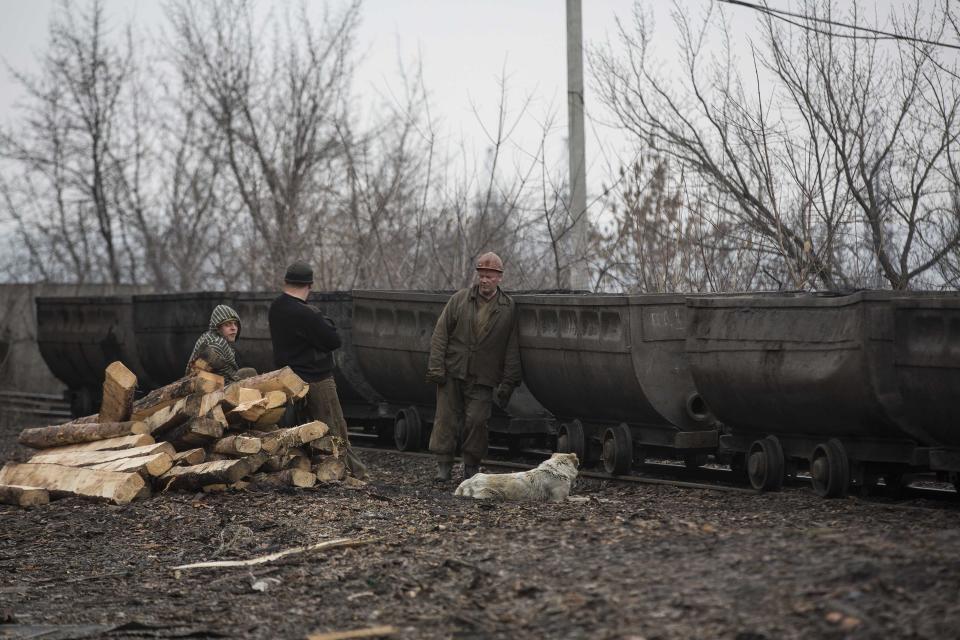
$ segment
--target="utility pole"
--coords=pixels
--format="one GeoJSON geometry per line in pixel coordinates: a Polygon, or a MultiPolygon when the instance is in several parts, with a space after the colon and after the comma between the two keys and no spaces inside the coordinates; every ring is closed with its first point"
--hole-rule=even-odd
{"type": "Polygon", "coordinates": [[[584,114],[583,65],[582,44],[582,19],[581,0],[566,0],[567,38],[568,126],[568,141],[570,196],[569,204],[573,225],[568,243],[569,287],[576,289],[589,289],[589,274],[585,256],[587,243],[586,192],[584,114]]]}

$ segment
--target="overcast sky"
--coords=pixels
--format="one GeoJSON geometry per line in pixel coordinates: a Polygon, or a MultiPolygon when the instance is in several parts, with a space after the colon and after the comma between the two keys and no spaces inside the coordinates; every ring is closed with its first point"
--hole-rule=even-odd
{"type": "MultiPolygon", "coordinates": [[[[485,141],[474,110],[485,123],[494,122],[499,96],[498,79],[506,73],[511,107],[518,110],[527,97],[532,101],[518,140],[526,146],[538,137],[538,124],[551,112],[559,134],[566,134],[566,103],[565,1],[557,0],[364,0],[357,45],[363,59],[355,87],[358,92],[384,95],[396,72],[398,55],[407,62],[419,57],[423,65],[426,85],[432,96],[433,114],[450,137],[482,150],[485,141]]],[[[54,0],[0,0],[0,59],[17,70],[35,70],[37,58],[45,48],[49,18],[56,5],[54,0]]],[[[587,44],[599,42],[615,32],[615,17],[630,18],[634,0],[584,0],[583,17],[584,38],[587,44]]],[[[110,25],[115,27],[132,20],[136,28],[155,34],[164,22],[162,0],[104,0],[110,25]]],[[[9,126],[17,115],[13,105],[23,95],[5,68],[0,73],[0,123],[9,126]]],[[[588,164],[596,166],[597,161],[597,125],[588,120],[588,164]]],[[[657,22],[666,32],[671,28],[664,1],[640,0],[661,13],[657,22]]],[[[588,90],[586,98],[588,117],[598,110],[588,90]]],[[[284,0],[261,0],[260,5],[284,7],[284,0]]],[[[705,7],[708,1],[686,0],[695,7],[705,7]]],[[[743,15],[743,24],[751,24],[754,16],[743,15]]]]}

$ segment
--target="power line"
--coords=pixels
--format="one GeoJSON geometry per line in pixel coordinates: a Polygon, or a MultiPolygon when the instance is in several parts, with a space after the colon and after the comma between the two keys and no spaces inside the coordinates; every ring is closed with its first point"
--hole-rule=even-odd
{"type": "Polygon", "coordinates": [[[787,18],[797,18],[808,21],[821,23],[836,27],[846,28],[873,34],[877,37],[871,39],[890,39],[927,44],[960,50],[960,45],[909,36],[875,29],[868,27],[840,22],[814,16],[810,16],[784,10],[776,9],[742,0],[718,0],[721,2],[746,8],[757,11],[799,27],[825,35],[844,38],[858,38],[862,36],[847,34],[840,34],[829,31],[825,31],[814,27],[796,22],[787,18]]]}

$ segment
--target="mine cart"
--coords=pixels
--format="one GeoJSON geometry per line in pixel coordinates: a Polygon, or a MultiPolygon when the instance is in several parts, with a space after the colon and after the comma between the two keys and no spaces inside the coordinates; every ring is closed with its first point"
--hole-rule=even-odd
{"type": "Polygon", "coordinates": [[[136,349],[130,296],[93,296],[89,297],[38,297],[36,301],[39,350],[44,360],[55,376],[67,385],[72,415],[77,416],[95,413],[99,407],[105,368],[113,361],[119,360],[136,373],[143,387],[149,389],[155,384],[142,365],[136,349]]]}
{"type": "Polygon", "coordinates": [[[754,487],[773,491],[781,486],[785,475],[808,465],[814,488],[823,496],[845,495],[851,483],[868,487],[882,476],[887,484],[899,482],[905,472],[918,469],[957,470],[956,455],[949,447],[958,445],[957,412],[948,389],[957,389],[959,361],[957,335],[960,310],[957,297],[865,291],[848,295],[788,294],[780,296],[749,296],[688,299],[691,317],[687,348],[691,369],[699,392],[725,427],[720,449],[737,453],[754,487]]]}
{"type": "Polygon", "coordinates": [[[557,450],[575,452],[583,460],[589,460],[597,447],[606,471],[618,475],[627,473],[633,464],[653,456],[680,456],[690,467],[705,463],[707,454],[716,450],[718,435],[711,412],[696,391],[684,355],[687,310],[683,295],[636,295],[532,294],[518,296],[520,347],[525,377],[534,395],[559,419],[557,450]]]}
{"type": "MultiPolygon", "coordinates": [[[[133,315],[137,352],[149,376],[159,384],[167,384],[183,376],[190,356],[198,337],[208,329],[211,312],[219,304],[234,305],[232,294],[220,292],[189,292],[191,293],[139,295],[133,297],[133,315]]],[[[246,328],[245,324],[240,332],[242,342],[246,328]]]]}
{"type": "MultiPolygon", "coordinates": [[[[353,342],[362,373],[371,385],[386,401],[385,410],[393,416],[394,442],[400,450],[418,450],[426,445],[434,416],[436,400],[436,387],[425,381],[431,338],[436,322],[453,292],[381,291],[353,291],[353,342]]],[[[489,431],[509,435],[508,442],[513,445],[525,438],[536,438],[551,433],[553,426],[552,417],[522,384],[512,396],[505,412],[495,406],[489,424],[489,431]]]]}

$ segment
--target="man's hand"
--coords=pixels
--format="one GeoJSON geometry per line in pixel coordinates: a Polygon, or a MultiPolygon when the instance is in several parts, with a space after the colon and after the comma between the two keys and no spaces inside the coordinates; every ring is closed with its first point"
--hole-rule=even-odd
{"type": "Polygon", "coordinates": [[[434,384],[438,386],[443,386],[446,381],[446,375],[441,373],[428,372],[426,376],[426,382],[434,384]]]}
{"type": "Polygon", "coordinates": [[[501,384],[497,388],[495,394],[495,402],[500,408],[505,409],[508,404],[514,390],[514,386],[501,384]]]}

